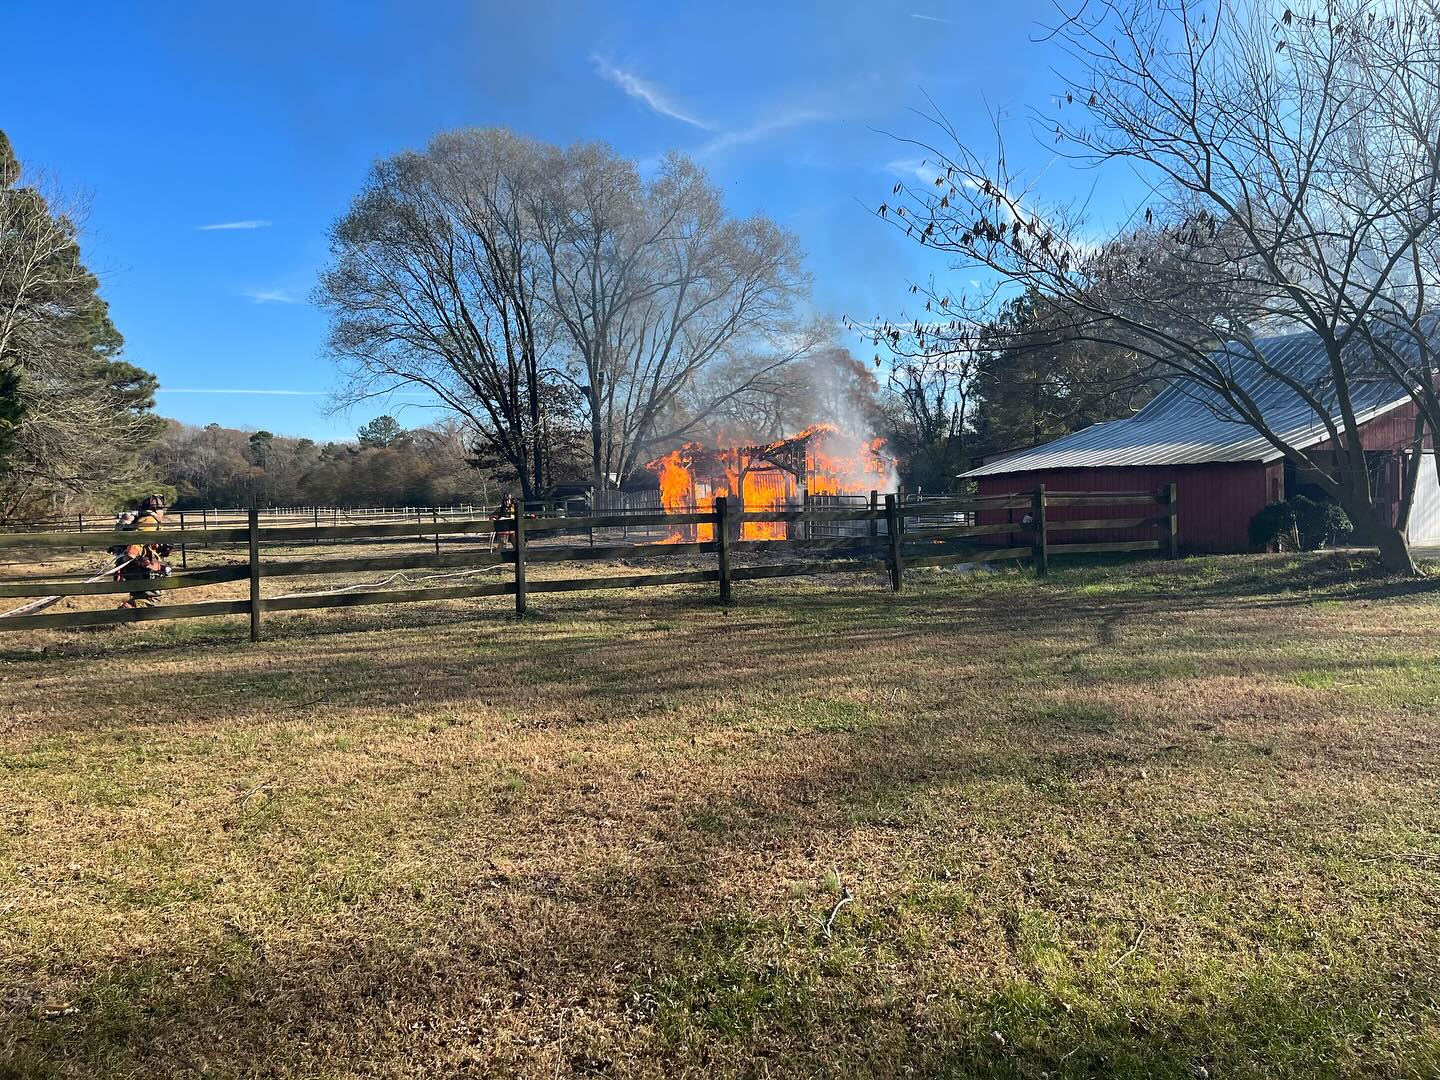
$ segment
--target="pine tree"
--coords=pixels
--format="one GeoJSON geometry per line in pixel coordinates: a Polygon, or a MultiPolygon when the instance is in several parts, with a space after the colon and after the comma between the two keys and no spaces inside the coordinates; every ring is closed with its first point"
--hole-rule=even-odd
{"type": "Polygon", "coordinates": [[[397,444],[405,439],[407,433],[393,417],[388,415],[379,415],[364,425],[357,431],[357,440],[362,447],[383,449],[397,444]]]}
{"type": "Polygon", "coordinates": [[[139,454],[161,434],[164,422],[153,413],[156,380],[151,374],[119,358],[124,342],[111,320],[96,277],[83,263],[74,218],[56,210],[39,190],[21,184],[21,168],[8,138],[0,131],[0,520],[29,507],[83,500],[99,504],[134,489],[146,479],[139,454]]]}
{"type": "Polygon", "coordinates": [[[1070,323],[1071,316],[1044,297],[1028,294],[1014,300],[981,339],[985,352],[976,376],[975,391],[981,400],[976,419],[976,444],[989,454],[1041,444],[1094,424],[1130,416],[1153,395],[1154,388],[1146,379],[1146,364],[1131,351],[1082,339],[1070,323]]]}

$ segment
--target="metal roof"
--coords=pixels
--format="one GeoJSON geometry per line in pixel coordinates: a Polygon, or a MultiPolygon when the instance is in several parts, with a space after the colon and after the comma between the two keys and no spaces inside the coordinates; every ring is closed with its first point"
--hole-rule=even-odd
{"type": "MultiPolygon", "coordinates": [[[[1284,455],[1247,423],[1239,419],[1217,393],[1190,380],[1176,378],[1133,417],[1094,425],[1040,446],[1002,457],[962,474],[964,478],[1068,468],[1194,464],[1277,460],[1284,455]]],[[[1266,372],[1237,344],[1214,353],[1252,398],[1271,429],[1300,450],[1325,441],[1329,436],[1321,418],[1290,386],[1266,372]]],[[[1334,393],[1326,354],[1316,334],[1303,332],[1257,340],[1254,344],[1271,366],[1298,382],[1323,403],[1334,403],[1334,393]]],[[[1350,390],[1359,423],[1367,421],[1408,401],[1410,396],[1392,378],[1351,375],[1350,390]]]]}

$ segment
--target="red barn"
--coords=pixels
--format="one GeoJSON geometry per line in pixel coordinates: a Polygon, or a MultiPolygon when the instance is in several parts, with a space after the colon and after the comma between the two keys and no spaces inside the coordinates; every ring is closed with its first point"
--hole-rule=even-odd
{"type": "MultiPolygon", "coordinates": [[[[1041,446],[989,458],[961,478],[976,480],[980,495],[1028,492],[1043,483],[1048,491],[1152,491],[1176,484],[1179,543],[1186,552],[1224,553],[1249,551],[1248,523],[1263,506],[1303,491],[1305,474],[1247,424],[1239,420],[1217,394],[1189,381],[1174,381],[1133,417],[1092,426],[1041,446]]],[[[1353,379],[1351,389],[1377,501],[1398,512],[1400,479],[1413,436],[1414,405],[1404,390],[1388,378],[1353,379]]],[[[1273,430],[1297,448],[1321,454],[1330,438],[1321,417],[1290,386],[1238,355],[1232,361],[1240,382],[1273,430]]],[[[1269,364],[1279,367],[1320,402],[1333,401],[1327,359],[1316,337],[1304,332],[1257,342],[1269,364]]],[[[1411,543],[1440,541],[1440,492],[1432,459],[1424,463],[1408,528],[1411,543]]],[[[1117,534],[1092,539],[1143,539],[1152,533],[1117,534]]]]}

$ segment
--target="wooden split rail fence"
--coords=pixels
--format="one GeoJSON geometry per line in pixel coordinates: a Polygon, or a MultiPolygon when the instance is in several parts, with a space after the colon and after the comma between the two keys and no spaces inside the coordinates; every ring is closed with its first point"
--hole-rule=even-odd
{"type": "MultiPolygon", "coordinates": [[[[511,595],[518,615],[525,613],[529,594],[684,584],[716,584],[720,600],[729,602],[736,581],[870,569],[886,571],[892,590],[901,590],[907,568],[1031,559],[1037,574],[1046,574],[1051,557],[1124,551],[1178,555],[1174,486],[1160,492],[1048,493],[1041,487],[1032,492],[908,504],[902,495],[886,494],[882,504],[843,509],[743,512],[718,497],[713,510],[679,513],[546,516],[527,512],[523,504],[514,518],[331,526],[263,526],[253,510],[245,527],[86,534],[89,546],[116,546],[136,543],[244,545],[246,562],[185,571],[141,581],[0,581],[0,598],[36,598],[127,594],[139,590],[171,592],[246,580],[249,597],[158,606],[6,616],[0,612],[0,630],[77,627],[240,614],[248,614],[252,641],[260,639],[264,613],[352,606],[511,595]],[[389,571],[479,570],[507,565],[514,569],[509,581],[397,589],[356,587],[266,598],[262,593],[263,580],[389,571]],[[548,563],[703,554],[716,556],[716,568],[615,576],[528,579],[527,566],[548,563]],[[262,558],[262,546],[408,538],[433,542],[434,552],[358,557],[262,558]],[[681,534],[680,542],[570,545],[536,543],[543,535],[585,532],[622,525],[659,526],[681,534]],[[742,540],[745,523],[869,523],[868,535],[798,540],[742,540]],[[736,553],[793,553],[809,556],[804,560],[746,566],[733,565],[736,553]],[[502,534],[510,550],[483,550],[479,546],[441,552],[440,537],[494,544],[493,532],[502,534]],[[1153,532],[1148,538],[1076,542],[1074,534],[1153,532]],[[1117,517],[1126,508],[1140,508],[1140,516],[1117,517]],[[704,532],[710,539],[686,539],[704,532]]],[[[25,552],[75,548],[73,532],[0,533],[0,549],[25,552]]]]}

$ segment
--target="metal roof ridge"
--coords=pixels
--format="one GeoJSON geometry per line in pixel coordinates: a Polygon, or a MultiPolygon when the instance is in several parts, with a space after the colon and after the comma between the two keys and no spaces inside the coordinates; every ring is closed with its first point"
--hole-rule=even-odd
{"type": "MultiPolygon", "coordinates": [[[[1056,469],[1276,461],[1286,456],[1253,426],[1238,417],[1218,394],[1202,384],[1190,385],[1178,374],[1134,415],[1091,425],[1046,443],[1008,454],[958,474],[959,478],[1056,469]]],[[[1314,331],[1302,330],[1254,339],[1250,347],[1236,349],[1237,343],[1226,342],[1216,351],[1228,357],[1271,431],[1300,451],[1331,439],[1324,417],[1315,413],[1305,396],[1292,390],[1285,381],[1265,378],[1265,364],[1306,383],[1332,420],[1337,414],[1335,390],[1314,331]],[[1263,356],[1263,364],[1254,359],[1252,348],[1263,356]]],[[[1366,423],[1412,400],[1405,387],[1383,377],[1360,377],[1351,389],[1357,423],[1366,423]]]]}

